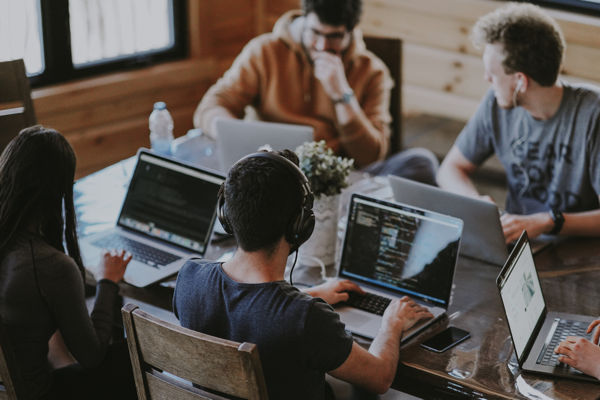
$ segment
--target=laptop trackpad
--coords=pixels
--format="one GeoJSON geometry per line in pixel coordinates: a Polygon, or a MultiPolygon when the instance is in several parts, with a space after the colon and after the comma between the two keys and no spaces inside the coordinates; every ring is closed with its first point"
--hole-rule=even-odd
{"type": "Polygon", "coordinates": [[[374,319],[368,316],[360,314],[356,312],[350,311],[343,313],[343,322],[350,327],[358,328],[366,324],[374,319]]]}

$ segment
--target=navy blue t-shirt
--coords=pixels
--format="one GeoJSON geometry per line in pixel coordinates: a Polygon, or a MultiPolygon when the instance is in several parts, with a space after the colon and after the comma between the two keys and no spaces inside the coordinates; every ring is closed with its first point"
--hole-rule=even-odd
{"type": "Polygon", "coordinates": [[[255,284],[239,283],[227,276],[219,263],[201,260],[187,261],[179,274],[173,301],[173,309],[182,326],[200,332],[232,341],[253,343],[257,345],[270,399],[323,399],[325,373],[341,366],[349,356],[352,348],[352,339],[332,307],[319,298],[314,298],[283,281],[255,284]]]}

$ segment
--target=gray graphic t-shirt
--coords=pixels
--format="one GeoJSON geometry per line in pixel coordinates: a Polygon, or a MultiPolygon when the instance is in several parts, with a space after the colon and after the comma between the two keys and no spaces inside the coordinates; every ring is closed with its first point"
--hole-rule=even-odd
{"type": "Polygon", "coordinates": [[[590,85],[572,85],[563,82],[564,94],[558,110],[550,119],[544,121],[536,120],[522,107],[506,110],[498,106],[493,90],[489,89],[477,109],[457,139],[456,144],[464,156],[475,165],[480,165],[495,152],[506,171],[508,184],[506,207],[508,212],[518,214],[529,214],[548,211],[552,209],[568,212],[580,212],[599,208],[600,178],[600,89],[590,85]]]}

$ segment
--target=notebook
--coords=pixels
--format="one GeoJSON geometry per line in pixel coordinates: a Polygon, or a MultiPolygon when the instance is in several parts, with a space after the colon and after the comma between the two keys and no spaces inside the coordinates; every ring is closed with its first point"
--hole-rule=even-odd
{"type": "Polygon", "coordinates": [[[453,279],[459,251],[463,222],[458,219],[407,205],[388,202],[354,193],[351,197],[346,232],[341,257],[338,276],[356,283],[369,294],[365,297],[351,293],[351,300],[335,307],[348,331],[369,338],[374,338],[381,326],[383,311],[391,300],[408,295],[418,303],[427,307],[435,318],[418,322],[414,327],[404,333],[401,341],[406,341],[445,314],[450,302],[453,279]]]}
{"type": "Polygon", "coordinates": [[[581,336],[590,339],[591,335],[586,333],[587,328],[594,319],[594,317],[555,312],[548,312],[527,235],[524,231],[497,278],[497,284],[519,366],[522,370],[558,376],[569,377],[599,382],[596,378],[587,375],[558,361],[553,349],[567,336],[581,336]]]}
{"type": "Polygon", "coordinates": [[[293,151],[303,143],[313,141],[313,128],[309,126],[232,119],[217,119],[216,123],[219,170],[226,173],[232,165],[244,156],[255,152],[266,146],[271,150],[280,150],[289,149],[293,151]]]}
{"type": "Polygon", "coordinates": [[[124,280],[134,286],[143,287],[161,280],[178,272],[185,262],[192,256],[200,257],[205,254],[216,218],[217,196],[221,183],[226,179],[223,175],[155,154],[151,150],[140,149],[136,166],[115,227],[108,230],[83,238],[80,242],[81,251],[85,266],[93,266],[98,264],[101,249],[124,249],[134,255],[125,272],[124,280]]]}
{"type": "Polygon", "coordinates": [[[500,221],[500,214],[497,206],[491,203],[448,192],[439,188],[395,176],[389,174],[388,178],[396,201],[453,216],[463,220],[464,224],[461,246],[461,254],[469,257],[499,266],[503,266],[509,255],[500,221]]]}

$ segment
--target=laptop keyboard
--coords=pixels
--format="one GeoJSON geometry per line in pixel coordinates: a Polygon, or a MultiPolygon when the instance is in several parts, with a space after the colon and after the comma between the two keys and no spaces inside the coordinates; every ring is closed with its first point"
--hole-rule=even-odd
{"type": "Polygon", "coordinates": [[[382,316],[385,310],[391,302],[391,299],[373,294],[367,292],[364,296],[359,294],[355,292],[349,292],[349,298],[346,302],[346,304],[352,307],[378,315],[382,316]]]}
{"type": "MultiPolygon", "coordinates": [[[[560,342],[565,340],[567,336],[578,336],[591,340],[591,334],[586,333],[588,324],[582,322],[566,320],[563,319],[559,320],[555,320],[556,328],[550,340],[547,339],[537,360],[537,364],[548,366],[553,366],[567,368],[571,368],[567,365],[558,361],[558,355],[553,352],[560,342]]],[[[573,371],[578,371],[576,369],[572,368],[573,371]]]]}
{"type": "Polygon", "coordinates": [[[92,243],[94,246],[109,249],[123,249],[131,254],[132,254],[134,260],[156,268],[170,264],[182,258],[181,257],[152,247],[147,245],[117,234],[113,234],[102,238],[92,243]]]}

